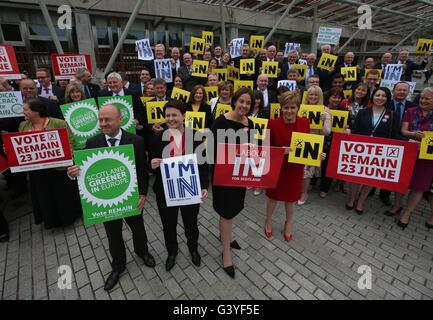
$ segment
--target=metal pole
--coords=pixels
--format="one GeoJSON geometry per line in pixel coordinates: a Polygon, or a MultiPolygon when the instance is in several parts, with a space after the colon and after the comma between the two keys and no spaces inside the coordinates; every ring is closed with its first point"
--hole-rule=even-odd
{"type": "Polygon", "coordinates": [[[318,4],[314,5],[313,18],[312,34],[311,39],[311,53],[317,54],[317,49],[316,34],[317,22],[318,8],[318,4]]]}
{"type": "Polygon", "coordinates": [[[416,33],[419,29],[423,27],[423,25],[421,25],[419,26],[405,37],[397,44],[389,50],[391,51],[395,51],[395,49],[401,45],[408,39],[416,33]]]}
{"type": "Polygon", "coordinates": [[[39,0],[39,4],[45,20],[54,43],[57,51],[57,53],[61,54],[65,53],[64,52],[53,24],[44,0],[39,0]]]}
{"type": "Polygon", "coordinates": [[[223,52],[226,51],[226,34],[225,21],[223,11],[223,5],[225,4],[225,0],[221,0],[220,3],[220,10],[221,28],[221,38],[222,36],[221,43],[223,52]]]}
{"type": "Polygon", "coordinates": [[[130,28],[134,22],[137,15],[139,11],[143,4],[144,0],[138,0],[124,30],[123,31],[117,44],[107,65],[105,69],[105,73],[106,72],[110,71],[116,59],[126,37],[128,33],[130,28]]]}
{"type": "Polygon", "coordinates": [[[296,4],[297,0],[291,0],[293,1],[289,4],[284,12],[276,23],[272,29],[266,37],[264,41],[265,45],[272,36],[273,34],[281,23],[283,19],[287,16],[288,12],[292,9],[295,4],[296,4]]]}
{"type": "MultiPolygon", "coordinates": [[[[344,45],[339,48],[338,53],[338,54],[342,52],[342,51],[355,37],[356,36],[363,30],[367,30],[365,29],[359,29],[354,33],[353,33],[350,37],[344,44],[344,45]]],[[[380,11],[380,9],[377,9],[372,16],[372,20],[380,11]]]]}

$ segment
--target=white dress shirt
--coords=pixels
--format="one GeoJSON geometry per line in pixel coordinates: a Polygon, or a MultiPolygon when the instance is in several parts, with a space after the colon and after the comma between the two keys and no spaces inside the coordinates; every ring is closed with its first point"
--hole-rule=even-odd
{"type": "Polygon", "coordinates": [[[115,137],[111,137],[107,135],[105,135],[105,138],[108,146],[111,146],[111,142],[110,144],[109,139],[116,139],[115,146],[119,146],[122,136],[122,130],[119,130],[119,132],[115,137]]]}
{"type": "Polygon", "coordinates": [[[118,92],[120,93],[114,94],[116,93],[112,92],[113,96],[125,96],[124,90],[122,87],[121,91],[118,92]]]}
{"type": "Polygon", "coordinates": [[[45,98],[49,98],[48,99],[52,96],[54,96],[52,89],[52,84],[50,84],[49,87],[45,87],[41,86],[41,93],[38,95],[45,98]]]}

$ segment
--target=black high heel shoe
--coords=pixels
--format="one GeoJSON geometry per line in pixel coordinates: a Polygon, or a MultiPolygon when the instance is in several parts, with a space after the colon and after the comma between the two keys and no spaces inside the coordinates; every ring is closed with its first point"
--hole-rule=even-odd
{"type": "Polygon", "coordinates": [[[223,269],[231,278],[235,278],[235,270],[233,265],[226,267],[224,267],[224,263],[223,254],[222,252],[222,263],[223,269]]]}
{"type": "Polygon", "coordinates": [[[403,231],[406,227],[407,227],[409,223],[403,223],[399,220],[398,219],[397,225],[402,228],[403,231]]]}
{"type": "Polygon", "coordinates": [[[433,229],[433,225],[428,223],[429,222],[425,222],[425,226],[429,229],[433,229]]]}

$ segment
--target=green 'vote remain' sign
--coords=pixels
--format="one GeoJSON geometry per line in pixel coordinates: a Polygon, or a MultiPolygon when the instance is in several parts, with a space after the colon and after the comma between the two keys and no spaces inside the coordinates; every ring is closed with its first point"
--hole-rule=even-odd
{"type": "Polygon", "coordinates": [[[74,152],[74,156],[75,164],[80,166],[81,171],[78,181],[80,195],[84,218],[84,223],[87,225],[96,224],[140,214],[140,210],[137,207],[139,199],[134,150],[132,145],[121,145],[121,146],[105,148],[91,149],[74,152]]]}

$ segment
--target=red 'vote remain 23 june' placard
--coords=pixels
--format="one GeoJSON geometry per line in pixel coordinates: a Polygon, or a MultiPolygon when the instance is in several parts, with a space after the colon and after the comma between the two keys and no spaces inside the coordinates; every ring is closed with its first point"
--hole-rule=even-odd
{"type": "Polygon", "coordinates": [[[407,191],[412,175],[413,170],[418,153],[418,144],[390,139],[365,136],[334,133],[327,170],[327,176],[337,179],[371,186],[392,191],[403,193],[407,191]]]}
{"type": "Polygon", "coordinates": [[[217,151],[217,160],[215,166],[215,170],[213,184],[219,186],[251,187],[260,188],[275,188],[277,184],[283,158],[284,152],[283,148],[260,146],[254,145],[218,144],[217,151]]]}
{"type": "Polygon", "coordinates": [[[11,172],[19,172],[69,166],[73,164],[71,151],[66,128],[49,130],[15,133],[7,133],[2,135],[11,172]]]}

